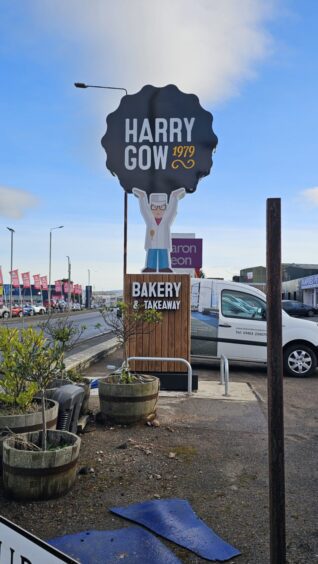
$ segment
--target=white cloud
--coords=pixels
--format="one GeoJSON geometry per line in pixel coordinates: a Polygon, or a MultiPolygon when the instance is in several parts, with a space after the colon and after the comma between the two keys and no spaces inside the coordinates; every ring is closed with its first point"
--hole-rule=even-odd
{"type": "Polygon", "coordinates": [[[318,206],[318,187],[314,187],[314,188],[307,189],[302,192],[301,194],[304,196],[305,200],[312,204],[313,204],[318,206]]]}
{"type": "Polygon", "coordinates": [[[272,41],[265,28],[267,21],[273,14],[273,0],[175,0],[92,0],[55,0],[36,0],[33,7],[41,27],[63,36],[77,45],[79,62],[82,75],[79,79],[88,82],[124,86],[131,94],[137,91],[145,84],[161,86],[174,82],[183,91],[197,93],[203,100],[216,103],[236,94],[243,81],[254,75],[257,64],[272,52],[272,41]]]}
{"type": "Polygon", "coordinates": [[[24,216],[27,210],[37,205],[38,199],[34,195],[27,191],[15,188],[0,186],[0,216],[12,219],[18,219],[24,216]]]}

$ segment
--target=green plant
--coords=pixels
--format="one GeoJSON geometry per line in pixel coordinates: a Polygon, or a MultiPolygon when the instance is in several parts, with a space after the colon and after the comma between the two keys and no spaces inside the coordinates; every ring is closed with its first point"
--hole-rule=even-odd
{"type": "MultiPolygon", "coordinates": [[[[127,344],[130,338],[135,337],[141,334],[149,334],[162,320],[162,314],[154,309],[145,309],[142,304],[122,302],[117,302],[117,311],[112,308],[104,307],[99,309],[102,316],[103,320],[107,327],[117,338],[119,343],[123,349],[123,365],[116,373],[119,377],[120,383],[131,383],[138,379],[131,371],[127,359],[127,344]]],[[[96,328],[101,328],[101,324],[96,324],[96,328]]]]}
{"type": "Polygon", "coordinates": [[[84,376],[81,372],[76,369],[69,369],[67,372],[67,378],[69,378],[72,382],[77,383],[82,383],[86,381],[89,381],[89,379],[84,376]]]}
{"type": "Polygon", "coordinates": [[[57,377],[61,369],[61,351],[57,343],[52,343],[47,339],[42,331],[37,331],[31,327],[21,330],[5,327],[0,329],[0,352],[2,356],[0,364],[0,370],[2,374],[0,400],[4,404],[26,409],[30,406],[36,395],[40,393],[41,397],[42,421],[42,449],[46,449],[45,391],[52,379],[57,377]]]}

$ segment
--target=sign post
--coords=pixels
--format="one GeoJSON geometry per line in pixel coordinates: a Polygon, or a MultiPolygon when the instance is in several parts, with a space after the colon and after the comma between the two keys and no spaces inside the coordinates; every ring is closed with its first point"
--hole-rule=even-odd
{"type": "MultiPolygon", "coordinates": [[[[124,250],[125,301],[139,304],[142,300],[145,308],[159,309],[163,314],[163,321],[150,338],[145,335],[132,339],[129,345],[129,356],[148,356],[190,359],[190,275],[175,275],[171,261],[171,227],[176,216],[179,202],[185,195],[195,192],[199,181],[210,173],[212,165],[212,154],[216,147],[218,140],[212,128],[213,116],[201,106],[196,95],[183,93],[173,84],[160,88],[149,85],[145,86],[136,94],[123,96],[117,110],[107,116],[107,130],[101,141],[107,155],[106,165],[109,171],[117,177],[126,194],[133,194],[138,199],[141,213],[146,225],[145,240],[146,261],[141,275],[131,275],[126,273],[126,246],[124,250]],[[140,283],[140,296],[137,289],[140,283]]],[[[184,366],[179,363],[174,366],[169,363],[150,362],[145,365],[136,364],[132,369],[145,371],[176,372],[183,370],[184,366]]]]}
{"type": "Polygon", "coordinates": [[[267,304],[268,356],[267,363],[268,385],[268,430],[269,452],[269,491],[270,513],[270,564],[284,564],[286,560],[285,506],[284,440],[283,399],[283,369],[282,344],[281,274],[281,201],[277,198],[267,199],[267,304]]]}

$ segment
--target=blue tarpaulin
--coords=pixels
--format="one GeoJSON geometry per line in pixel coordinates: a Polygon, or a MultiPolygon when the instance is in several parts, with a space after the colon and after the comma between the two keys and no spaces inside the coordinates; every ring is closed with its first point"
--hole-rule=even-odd
{"type": "Polygon", "coordinates": [[[158,539],[149,532],[139,527],[129,527],[125,528],[108,531],[100,531],[92,530],[56,538],[52,539],[47,542],[69,556],[73,558],[82,564],[113,564],[122,562],[126,564],[181,564],[180,560],[158,539]]]}
{"type": "Polygon", "coordinates": [[[115,514],[142,525],[161,536],[183,547],[208,560],[215,561],[225,561],[239,555],[239,551],[223,540],[196,515],[191,506],[186,500],[176,499],[165,499],[161,500],[155,500],[134,504],[127,507],[116,507],[109,509],[115,514]]]}

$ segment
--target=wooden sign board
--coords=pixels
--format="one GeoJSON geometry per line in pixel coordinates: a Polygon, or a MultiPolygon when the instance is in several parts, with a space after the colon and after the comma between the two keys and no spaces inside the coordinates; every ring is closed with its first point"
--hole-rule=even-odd
{"type": "MultiPolygon", "coordinates": [[[[190,362],[190,320],[191,316],[190,305],[191,294],[190,281],[190,276],[186,274],[125,274],[124,298],[126,303],[132,303],[136,302],[144,304],[144,308],[155,309],[163,314],[163,321],[149,330],[146,326],[144,331],[130,339],[127,348],[128,356],[182,358],[190,362]]],[[[131,363],[131,368],[139,372],[187,372],[184,363],[149,361],[136,361],[131,363]]]]}

